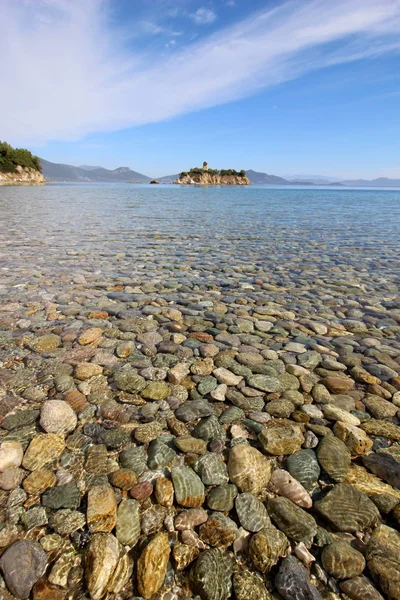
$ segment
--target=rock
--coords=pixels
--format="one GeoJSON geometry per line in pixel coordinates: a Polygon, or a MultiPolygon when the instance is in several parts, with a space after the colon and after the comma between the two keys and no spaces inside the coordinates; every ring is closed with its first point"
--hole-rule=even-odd
{"type": "Polygon", "coordinates": [[[363,457],[363,463],[370,471],[395,488],[400,489],[400,461],[397,460],[389,454],[382,453],[378,454],[372,453],[363,457]]]}
{"type": "Polygon", "coordinates": [[[87,506],[87,521],[89,529],[92,533],[103,532],[111,532],[115,527],[117,520],[117,505],[113,489],[109,486],[104,485],[102,486],[95,486],[90,489],[88,493],[87,506]]]}
{"type": "Polygon", "coordinates": [[[393,423],[385,420],[369,419],[361,423],[361,428],[368,434],[372,435],[381,436],[390,440],[396,441],[400,441],[400,426],[393,423]]]}
{"type": "Polygon", "coordinates": [[[174,487],[175,496],[177,503],[184,507],[193,508],[200,507],[204,503],[205,495],[204,485],[199,477],[191,468],[175,466],[171,469],[171,474],[174,487]]]}
{"type": "Polygon", "coordinates": [[[175,446],[180,450],[186,454],[191,453],[202,455],[206,453],[207,449],[207,445],[206,441],[194,437],[189,435],[178,437],[173,440],[175,446]]]}
{"type": "Polygon", "coordinates": [[[109,591],[116,595],[122,590],[130,578],[133,570],[133,563],[130,557],[124,550],[116,538],[111,534],[99,533],[93,536],[88,546],[85,558],[85,576],[87,588],[89,592],[91,600],[101,600],[109,591]]]}
{"type": "Polygon", "coordinates": [[[60,434],[48,433],[46,434],[40,434],[31,441],[22,461],[22,466],[29,471],[34,471],[43,468],[44,466],[57,461],[65,447],[64,435],[60,434]]]}
{"type": "Polygon", "coordinates": [[[394,417],[398,411],[398,407],[384,399],[376,395],[371,394],[367,394],[365,398],[363,399],[363,403],[374,418],[378,419],[382,419],[394,417]]]}
{"type": "Polygon", "coordinates": [[[333,431],[336,437],[345,443],[347,447],[353,455],[360,455],[365,454],[372,448],[373,442],[361,428],[339,421],[337,421],[334,426],[333,431]]]}
{"type": "Polygon", "coordinates": [[[131,548],[135,546],[139,539],[141,530],[140,527],[140,506],[139,502],[133,499],[125,499],[119,504],[117,512],[116,535],[119,542],[124,546],[128,546],[131,548]]]}
{"type": "Polygon", "coordinates": [[[52,400],[45,402],[42,406],[40,416],[40,426],[48,433],[58,434],[67,433],[74,430],[77,424],[77,417],[75,412],[67,402],[56,400],[52,400]]]}
{"type": "Polygon", "coordinates": [[[337,530],[342,531],[353,532],[363,530],[367,527],[377,524],[379,520],[379,511],[371,500],[364,494],[348,483],[339,483],[321,500],[315,502],[315,507],[318,513],[328,520],[337,530]]]}
{"type": "Polygon", "coordinates": [[[109,474],[109,480],[112,485],[119,488],[123,490],[129,490],[133,488],[137,483],[137,478],[136,474],[132,471],[128,469],[119,469],[109,474]]]}
{"type": "Polygon", "coordinates": [[[75,377],[80,380],[86,380],[98,375],[101,375],[103,371],[103,367],[99,365],[92,363],[79,363],[75,368],[75,377]]]}
{"type": "Polygon", "coordinates": [[[147,384],[146,380],[137,373],[137,371],[130,366],[126,366],[126,367],[119,369],[114,372],[114,382],[118,389],[132,394],[140,393],[146,386],[147,384]]]}
{"type": "Polygon", "coordinates": [[[233,520],[219,512],[216,512],[211,514],[206,522],[199,527],[199,537],[207,545],[222,549],[222,548],[226,548],[232,545],[235,539],[237,531],[237,525],[233,520]]]}
{"type": "Polygon", "coordinates": [[[278,420],[273,420],[266,423],[264,428],[259,435],[258,438],[263,447],[269,454],[280,455],[292,454],[299,450],[304,441],[304,437],[300,427],[292,422],[285,419],[278,420]]]}
{"type": "Polygon", "coordinates": [[[62,343],[60,336],[53,334],[45,334],[45,335],[35,338],[29,343],[29,347],[35,352],[41,353],[50,352],[58,348],[62,343]]]}
{"type": "Polygon", "coordinates": [[[159,438],[152,441],[148,449],[148,467],[151,469],[156,469],[160,467],[165,467],[170,466],[174,463],[177,456],[175,451],[166,444],[159,438]]]}
{"type": "Polygon", "coordinates": [[[151,381],[141,392],[142,397],[150,400],[157,401],[155,400],[161,401],[168,397],[170,393],[170,388],[168,384],[162,381],[151,381]]]}
{"type": "Polygon", "coordinates": [[[400,501],[400,491],[396,490],[391,486],[385,483],[376,476],[370,473],[363,467],[359,465],[353,464],[349,470],[347,475],[346,482],[351,484],[359,490],[369,496],[375,501],[377,496],[385,495],[392,498],[391,503],[395,500],[400,501]]]}
{"type": "Polygon", "coordinates": [[[364,570],[366,563],[363,555],[346,542],[338,540],[324,547],[322,552],[321,559],[323,567],[329,574],[337,579],[346,579],[355,577],[361,575],[364,570]]]}
{"type": "Polygon", "coordinates": [[[320,468],[314,451],[310,449],[303,449],[305,450],[300,450],[288,457],[287,462],[287,468],[290,474],[298,480],[303,485],[305,489],[309,491],[315,487],[320,475],[320,468]]]}
{"type": "Polygon", "coordinates": [[[42,504],[47,507],[54,509],[67,508],[72,509],[76,509],[80,506],[81,500],[81,494],[75,482],[63,485],[53,487],[44,493],[42,497],[42,504]]]}
{"type": "Polygon", "coordinates": [[[211,489],[207,496],[207,505],[211,510],[215,510],[224,512],[228,512],[232,510],[238,491],[236,486],[232,484],[223,484],[211,489]]]}
{"type": "Polygon", "coordinates": [[[267,511],[263,503],[250,493],[246,492],[238,495],[235,502],[235,506],[239,521],[242,527],[248,531],[255,532],[259,531],[261,529],[270,525],[270,519],[267,511]]]}
{"type": "Polygon", "coordinates": [[[290,544],[285,534],[272,526],[261,530],[251,537],[249,545],[249,556],[260,573],[269,573],[273,566],[278,562],[280,558],[286,556],[289,550],[290,544]]]}
{"type": "Polygon", "coordinates": [[[227,555],[223,552],[217,549],[211,549],[201,553],[190,573],[190,577],[193,589],[204,600],[228,600],[231,594],[232,582],[232,564],[227,555]]]}
{"type": "Polygon", "coordinates": [[[224,384],[228,386],[237,386],[241,382],[243,378],[242,376],[238,376],[233,373],[227,369],[221,367],[213,370],[213,374],[220,384],[224,384]]]}
{"type": "Polygon", "coordinates": [[[279,392],[283,391],[283,386],[278,378],[266,375],[253,375],[247,378],[247,382],[249,386],[260,390],[264,392],[272,393],[279,392]]]}
{"type": "Polygon", "coordinates": [[[202,508],[193,508],[195,509],[183,510],[177,515],[175,519],[175,528],[180,531],[191,529],[207,521],[208,515],[206,511],[202,508]]]}
{"type": "Polygon", "coordinates": [[[204,485],[208,486],[224,484],[228,482],[229,478],[226,464],[222,461],[220,457],[212,453],[207,453],[195,462],[195,470],[200,477],[204,485]]]}
{"type": "Polygon", "coordinates": [[[278,573],[275,578],[275,585],[281,596],[286,600],[322,600],[322,597],[315,586],[310,583],[308,574],[305,568],[293,556],[289,556],[281,562],[278,573]]]}
{"type": "Polygon", "coordinates": [[[330,420],[337,421],[341,421],[348,424],[356,426],[360,426],[360,420],[355,416],[347,411],[340,408],[332,404],[327,404],[323,406],[323,412],[325,417],[330,420]]]}
{"type": "Polygon", "coordinates": [[[120,453],[119,458],[122,467],[130,470],[134,472],[138,477],[144,472],[147,467],[147,453],[143,445],[138,447],[131,447],[124,450],[120,453]]]}
{"type": "Polygon", "coordinates": [[[182,571],[190,564],[199,557],[199,551],[196,547],[183,544],[177,542],[173,547],[173,556],[177,572],[182,571]]]}
{"type": "Polygon", "coordinates": [[[211,416],[201,420],[192,431],[192,435],[197,438],[199,438],[207,442],[223,437],[223,431],[218,420],[215,416],[211,416]]]}
{"type": "Polygon", "coordinates": [[[42,468],[32,472],[24,479],[23,484],[23,488],[28,494],[33,495],[41,494],[48,489],[56,485],[57,480],[55,474],[51,470],[46,468],[42,468]]]}
{"type": "Polygon", "coordinates": [[[0,489],[7,491],[9,491],[19,487],[26,474],[24,470],[17,468],[10,468],[0,474],[0,489]]]}
{"type": "Polygon", "coordinates": [[[372,535],[367,546],[367,551],[366,555],[368,568],[372,575],[373,579],[377,582],[384,593],[390,598],[396,600],[400,600],[400,534],[395,530],[382,524],[372,535]]]}
{"type": "Polygon", "coordinates": [[[376,589],[367,578],[363,576],[359,576],[340,583],[340,589],[352,600],[384,600],[383,597],[376,589]]]}
{"type": "Polygon", "coordinates": [[[50,526],[59,534],[63,536],[68,536],[80,529],[84,529],[86,522],[85,516],[81,512],[74,510],[66,509],[55,511],[50,517],[50,526]]]}
{"type": "Polygon", "coordinates": [[[353,389],[354,389],[354,382],[351,378],[342,376],[331,375],[323,379],[323,383],[331,393],[338,394],[345,393],[353,389]]]}
{"type": "Polygon", "coordinates": [[[293,477],[286,471],[282,469],[278,469],[273,472],[269,486],[277,494],[287,498],[302,508],[312,508],[312,499],[304,487],[293,477]]]}
{"type": "Polygon", "coordinates": [[[98,341],[102,334],[102,329],[98,328],[91,328],[89,329],[88,329],[79,336],[78,341],[79,345],[84,345],[93,344],[98,341]]]}
{"type": "Polygon", "coordinates": [[[130,490],[130,494],[132,498],[139,500],[143,500],[151,496],[153,492],[153,484],[149,481],[142,481],[136,485],[130,490]]]}
{"type": "Polygon", "coordinates": [[[18,442],[14,441],[5,441],[0,444],[0,473],[2,473],[8,469],[20,467],[23,457],[23,449],[22,445],[18,442]]]}
{"type": "Polygon", "coordinates": [[[325,472],[335,481],[340,482],[345,480],[351,461],[351,455],[346,445],[340,440],[334,436],[327,436],[322,438],[317,448],[317,455],[319,463],[325,472]]]}
{"type": "Polygon", "coordinates": [[[139,593],[143,598],[148,599],[160,589],[165,579],[170,552],[168,540],[168,535],[164,533],[159,533],[149,542],[142,552],[138,560],[137,567],[137,584],[139,593]]]}
{"type": "Polygon", "coordinates": [[[272,598],[265,586],[262,579],[258,575],[247,570],[243,571],[237,571],[234,575],[233,582],[233,586],[236,600],[271,600],[272,598]]]}
{"type": "Polygon", "coordinates": [[[156,439],[161,434],[163,430],[163,426],[157,421],[152,422],[143,424],[135,428],[134,433],[135,439],[139,442],[144,443],[142,444],[148,443],[156,439]]]}
{"type": "Polygon", "coordinates": [[[44,573],[47,566],[47,556],[39,543],[30,541],[22,540],[16,542],[7,548],[0,560],[0,567],[3,572],[6,584],[11,593],[18,598],[28,598],[32,588],[44,573]]]}
{"type": "Polygon", "coordinates": [[[231,482],[235,484],[240,491],[245,492],[249,492],[256,495],[265,489],[270,479],[271,469],[269,460],[255,448],[247,444],[242,444],[232,447],[229,454],[228,467],[229,475],[231,482]]]}
{"type": "Polygon", "coordinates": [[[306,543],[312,541],[317,532],[317,525],[315,520],[312,516],[288,499],[283,497],[268,500],[268,513],[279,529],[285,533],[289,537],[298,542],[304,541],[306,543]]]}

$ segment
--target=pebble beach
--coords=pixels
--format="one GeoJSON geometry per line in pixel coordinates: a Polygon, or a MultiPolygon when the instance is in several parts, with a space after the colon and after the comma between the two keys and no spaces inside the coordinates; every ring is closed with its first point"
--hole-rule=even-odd
{"type": "Polygon", "coordinates": [[[229,600],[400,600],[400,191],[248,188],[244,189],[131,186],[125,185],[51,185],[41,188],[1,188],[0,206],[0,599],[48,600],[229,600]]]}

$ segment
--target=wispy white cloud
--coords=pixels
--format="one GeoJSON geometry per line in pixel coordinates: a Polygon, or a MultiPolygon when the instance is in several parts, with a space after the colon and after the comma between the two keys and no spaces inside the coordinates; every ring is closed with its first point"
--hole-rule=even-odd
{"type": "Polygon", "coordinates": [[[261,11],[236,24],[159,57],[145,52],[131,51],[110,17],[111,0],[0,0],[0,68],[2,92],[0,96],[0,136],[14,143],[40,144],[50,140],[77,140],[92,132],[111,131],[166,119],[185,113],[233,100],[253,93],[260,89],[298,77],[311,70],[355,60],[365,59],[400,50],[400,0],[290,0],[273,9],[261,11]]]}
{"type": "Polygon", "coordinates": [[[213,23],[217,18],[216,13],[212,10],[205,7],[201,7],[194,13],[190,15],[194,22],[199,25],[205,25],[213,23]]]}

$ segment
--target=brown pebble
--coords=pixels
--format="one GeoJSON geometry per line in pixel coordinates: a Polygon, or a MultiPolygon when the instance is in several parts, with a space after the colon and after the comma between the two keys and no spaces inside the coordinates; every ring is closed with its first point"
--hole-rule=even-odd
{"type": "Polygon", "coordinates": [[[130,494],[132,498],[134,498],[138,500],[142,500],[147,498],[150,497],[153,491],[153,487],[152,483],[148,481],[143,481],[145,482],[141,482],[136,485],[130,490],[130,494]]]}

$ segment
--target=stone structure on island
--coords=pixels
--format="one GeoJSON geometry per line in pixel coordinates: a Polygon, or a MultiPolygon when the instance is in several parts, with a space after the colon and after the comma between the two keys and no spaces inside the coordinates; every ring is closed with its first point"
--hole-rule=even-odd
{"type": "Polygon", "coordinates": [[[247,176],[245,170],[238,171],[231,169],[226,169],[218,170],[209,168],[208,163],[204,160],[202,168],[194,167],[187,172],[183,171],[173,183],[175,184],[192,185],[250,185],[250,181],[247,176]]]}

